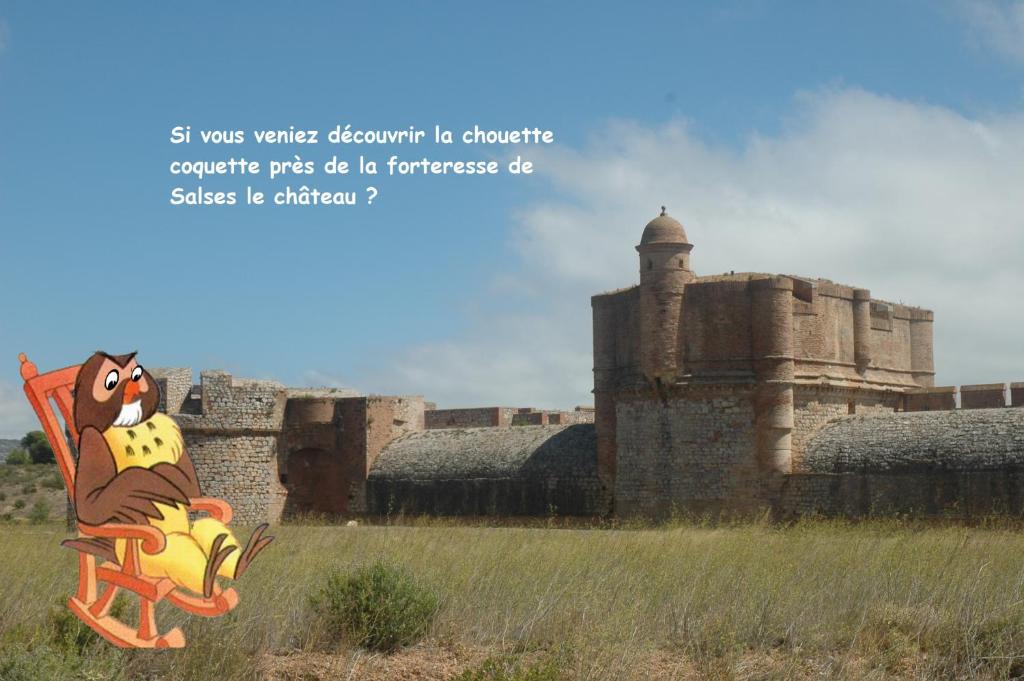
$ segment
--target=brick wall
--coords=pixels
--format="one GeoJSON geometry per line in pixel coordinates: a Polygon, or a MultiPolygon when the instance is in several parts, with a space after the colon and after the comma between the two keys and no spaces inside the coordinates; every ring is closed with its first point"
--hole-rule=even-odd
{"type": "Polygon", "coordinates": [[[436,409],[425,412],[425,425],[426,429],[445,428],[490,427],[511,425],[514,415],[519,412],[521,408],[507,407],[479,407],[475,408],[436,409]]]}
{"type": "Polygon", "coordinates": [[[595,414],[594,410],[578,410],[571,411],[562,411],[548,412],[548,423],[552,425],[568,425],[586,423],[594,423],[595,418],[595,414]]]}
{"type": "Polygon", "coordinates": [[[855,389],[833,388],[810,386],[797,386],[794,392],[794,427],[792,437],[792,471],[797,472],[803,470],[804,454],[808,444],[814,437],[831,419],[853,413],[864,415],[869,414],[881,414],[894,412],[899,404],[900,398],[899,393],[879,393],[855,389]]]}
{"type": "Polygon", "coordinates": [[[915,389],[908,392],[904,397],[904,411],[934,411],[951,410],[956,408],[956,394],[957,390],[955,386],[941,386],[915,389]]]}
{"type": "Polygon", "coordinates": [[[549,425],[550,421],[550,413],[541,411],[524,411],[514,415],[512,419],[512,425],[519,426],[549,425]]]}
{"type": "Polygon", "coordinates": [[[662,516],[676,509],[691,511],[746,510],[762,506],[769,496],[766,477],[759,472],[755,456],[755,438],[751,388],[737,387],[730,389],[721,388],[670,397],[667,401],[640,399],[623,399],[618,402],[616,417],[617,458],[615,485],[616,514],[662,516]]]}
{"type": "Polygon", "coordinates": [[[967,409],[993,408],[1006,406],[1005,393],[1005,384],[999,383],[995,384],[965,385],[960,387],[961,403],[961,408],[967,409]]]}

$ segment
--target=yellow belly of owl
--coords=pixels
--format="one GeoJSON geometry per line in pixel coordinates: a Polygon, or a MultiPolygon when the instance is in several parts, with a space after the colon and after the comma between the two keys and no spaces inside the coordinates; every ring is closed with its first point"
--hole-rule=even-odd
{"type": "MultiPolygon", "coordinates": [[[[148,420],[131,427],[109,427],[103,435],[112,453],[118,473],[128,468],[135,467],[150,468],[160,463],[176,464],[183,450],[183,440],[177,424],[165,414],[157,413],[148,420]]],[[[169,505],[156,503],[156,507],[164,516],[163,520],[151,518],[149,524],[159,529],[166,534],[173,532],[189,532],[189,521],[186,508],[181,505],[169,505]]]]}

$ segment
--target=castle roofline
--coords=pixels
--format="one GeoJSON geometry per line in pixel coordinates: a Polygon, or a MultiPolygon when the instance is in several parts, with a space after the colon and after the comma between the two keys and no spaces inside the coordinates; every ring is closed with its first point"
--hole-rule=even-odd
{"type": "MultiPolygon", "coordinates": [[[[864,291],[866,296],[867,290],[856,286],[836,282],[827,278],[785,274],[778,274],[759,272],[731,272],[727,273],[698,276],[690,285],[704,285],[728,282],[746,282],[777,277],[785,277],[793,280],[799,297],[809,301],[809,290],[813,289],[816,295],[838,298],[851,299],[855,297],[855,291],[864,291]]],[[[932,320],[934,314],[932,310],[918,306],[901,303],[870,297],[871,303],[880,306],[888,306],[893,316],[899,318],[910,318],[920,320],[932,320]]]]}
{"type": "Polygon", "coordinates": [[[637,285],[631,285],[633,286],[624,287],[611,290],[591,295],[592,301],[601,298],[611,297],[636,290],[640,287],[637,285]]]}

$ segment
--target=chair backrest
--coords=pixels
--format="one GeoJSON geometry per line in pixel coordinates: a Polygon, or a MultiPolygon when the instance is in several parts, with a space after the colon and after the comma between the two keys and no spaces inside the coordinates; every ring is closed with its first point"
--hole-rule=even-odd
{"type": "Polygon", "coordinates": [[[57,405],[72,438],[77,441],[78,435],[75,429],[73,417],[73,396],[72,391],[81,366],[72,366],[42,374],[38,373],[36,365],[28,360],[22,352],[19,356],[20,366],[20,373],[24,381],[24,390],[41,423],[45,434],[54,452],[56,461],[62,474],[69,498],[74,501],[75,462],[69,445],[53,407],[53,402],[57,405]]]}

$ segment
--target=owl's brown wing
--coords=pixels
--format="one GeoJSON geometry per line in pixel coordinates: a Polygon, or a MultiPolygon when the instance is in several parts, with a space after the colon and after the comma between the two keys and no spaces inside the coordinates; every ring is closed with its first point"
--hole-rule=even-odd
{"type": "Polygon", "coordinates": [[[90,525],[98,525],[110,522],[148,524],[148,518],[162,519],[164,515],[156,508],[155,503],[173,505],[179,503],[188,504],[188,495],[175,483],[153,470],[139,467],[131,467],[117,474],[113,456],[102,434],[94,428],[86,427],[81,434],[79,444],[79,459],[76,472],[75,487],[75,504],[77,516],[80,522],[90,525]]]}

